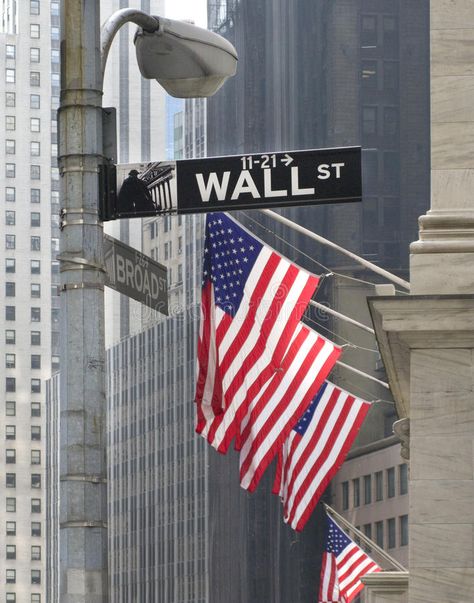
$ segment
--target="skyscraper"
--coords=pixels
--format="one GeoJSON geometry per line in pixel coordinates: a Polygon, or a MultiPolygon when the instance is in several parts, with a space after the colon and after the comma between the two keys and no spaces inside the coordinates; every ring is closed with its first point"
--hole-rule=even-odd
{"type": "Polygon", "coordinates": [[[59,0],[14,2],[7,1],[0,3],[0,59],[4,76],[1,95],[4,121],[0,176],[3,199],[3,216],[1,220],[1,261],[3,273],[3,307],[1,315],[4,349],[0,372],[2,383],[0,413],[4,445],[0,457],[4,494],[0,507],[1,530],[0,581],[5,585],[6,601],[29,601],[37,603],[44,600],[45,516],[44,492],[45,440],[45,381],[58,366],[58,261],[59,204],[55,110],[59,102],[59,0]]]}
{"type": "MultiPolygon", "coordinates": [[[[408,270],[408,244],[417,238],[417,219],[429,206],[429,1],[377,0],[267,0],[257,3],[250,0],[208,0],[210,27],[232,40],[239,54],[239,72],[208,104],[208,153],[214,155],[357,145],[362,147],[363,203],[287,209],[283,213],[291,219],[405,278],[408,270]]],[[[261,237],[308,269],[326,276],[316,298],[344,314],[370,326],[366,300],[381,280],[346,257],[315,243],[255,211],[241,213],[241,219],[261,237]]],[[[343,387],[369,400],[388,400],[373,405],[357,441],[350,464],[343,478],[353,497],[353,479],[363,479],[363,453],[380,446],[380,466],[373,460],[374,473],[396,470],[400,462],[396,439],[391,437],[395,411],[387,390],[338,367],[330,377],[343,387]]],[[[317,329],[345,347],[342,360],[384,381],[384,372],[373,336],[321,312],[308,318],[317,329]]],[[[350,517],[355,523],[366,522],[357,506],[350,505],[350,517]]],[[[393,515],[384,516],[381,503],[375,522],[393,520],[393,515]]],[[[338,491],[334,501],[341,502],[343,494],[338,491]]],[[[403,537],[396,535],[396,548],[403,537]]]]}

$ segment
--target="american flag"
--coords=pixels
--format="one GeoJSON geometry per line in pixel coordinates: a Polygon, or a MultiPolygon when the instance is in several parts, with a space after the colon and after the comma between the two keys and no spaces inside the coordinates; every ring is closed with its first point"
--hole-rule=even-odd
{"type": "Polygon", "coordinates": [[[360,547],[347,536],[333,519],[327,516],[325,543],[320,578],[320,586],[318,603],[350,603],[363,588],[360,578],[367,574],[382,570],[360,547]]]}
{"type": "Polygon", "coordinates": [[[326,381],[284,443],[279,455],[279,459],[273,492],[279,494],[284,506],[284,521],[297,531],[302,530],[323,492],[342,464],[357,434],[371,404],[356,397],[326,381]]]}
{"type": "Polygon", "coordinates": [[[196,392],[197,414],[196,432],[201,433],[220,453],[226,451],[248,409],[249,402],[257,396],[264,384],[279,370],[286,351],[302,315],[318,284],[318,278],[297,267],[258,240],[226,214],[212,213],[207,215],[203,271],[200,333],[198,343],[198,376],[196,392]]]}
{"type": "Polygon", "coordinates": [[[237,448],[241,448],[240,457],[240,478],[242,487],[250,491],[254,491],[262,475],[282,445],[284,441],[324,382],[341,353],[341,348],[306,326],[300,323],[282,363],[281,370],[273,376],[249,407],[247,415],[241,425],[237,448]]]}

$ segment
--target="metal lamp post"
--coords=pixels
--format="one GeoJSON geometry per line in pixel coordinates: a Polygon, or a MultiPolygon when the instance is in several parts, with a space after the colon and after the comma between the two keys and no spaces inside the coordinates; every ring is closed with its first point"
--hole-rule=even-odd
{"type": "Polygon", "coordinates": [[[132,21],[141,27],[139,35],[147,41],[138,59],[145,77],[157,78],[170,93],[181,96],[206,96],[213,93],[226,78],[235,72],[236,53],[232,46],[215,34],[186,25],[183,32],[175,22],[150,16],[138,10],[126,9],[119,11],[108,20],[100,35],[100,0],[62,0],[61,23],[61,97],[59,115],[59,160],[62,201],[62,228],[60,252],[61,280],[60,481],[60,595],[62,603],[106,603],[108,599],[107,552],[106,419],[105,375],[103,229],[98,217],[98,172],[102,159],[102,88],[106,57],[113,38],[122,24],[132,21]],[[156,58],[162,65],[155,73],[147,56],[154,52],[150,41],[156,33],[156,58]],[[170,36],[163,49],[163,36],[170,36]]]}

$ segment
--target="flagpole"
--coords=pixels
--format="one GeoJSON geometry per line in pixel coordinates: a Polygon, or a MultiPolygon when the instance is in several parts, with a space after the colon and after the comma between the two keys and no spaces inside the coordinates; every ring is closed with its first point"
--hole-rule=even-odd
{"type": "Polygon", "coordinates": [[[305,235],[322,244],[330,247],[344,254],[365,267],[374,272],[409,291],[410,289],[410,283],[375,264],[342,247],[323,237],[301,226],[279,214],[269,209],[260,209],[258,210],[283,224],[305,235]]]}
{"type": "Polygon", "coordinates": [[[350,532],[352,532],[369,547],[379,554],[384,559],[394,566],[400,571],[407,572],[407,569],[362,532],[352,525],[351,523],[338,513],[331,507],[325,503],[323,503],[325,510],[329,514],[346,528],[350,532]]]}
{"type": "Polygon", "coordinates": [[[370,333],[375,336],[375,331],[370,327],[359,322],[345,315],[344,315],[321,303],[312,300],[308,303],[313,306],[324,311],[325,312],[353,325],[370,333]]]}
{"type": "Polygon", "coordinates": [[[360,370],[345,363],[340,361],[336,361],[336,365],[346,369],[377,383],[390,390],[389,384],[378,379],[360,370]]]}

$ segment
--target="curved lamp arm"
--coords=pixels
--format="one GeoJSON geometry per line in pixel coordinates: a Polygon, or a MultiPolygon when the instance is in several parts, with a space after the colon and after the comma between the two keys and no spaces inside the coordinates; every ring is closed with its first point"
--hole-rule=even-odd
{"type": "Polygon", "coordinates": [[[125,8],[117,11],[111,15],[101,28],[101,63],[102,81],[104,77],[107,59],[110,47],[116,34],[122,26],[129,22],[132,22],[141,27],[147,32],[152,33],[156,31],[160,28],[160,22],[158,18],[150,15],[140,10],[131,8],[125,8]]]}

